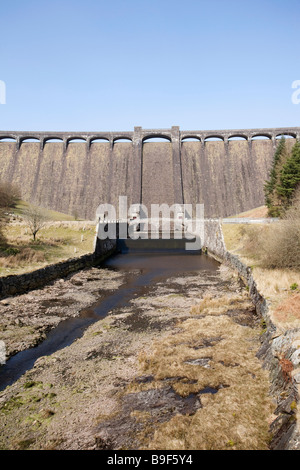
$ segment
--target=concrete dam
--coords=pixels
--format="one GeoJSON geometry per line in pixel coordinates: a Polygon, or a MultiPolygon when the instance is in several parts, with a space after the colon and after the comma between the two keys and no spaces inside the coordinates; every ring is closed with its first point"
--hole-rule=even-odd
{"type": "Polygon", "coordinates": [[[150,209],[150,204],[204,204],[205,217],[225,217],[260,206],[264,204],[264,182],[268,177],[276,146],[281,136],[288,136],[287,142],[291,145],[300,137],[300,128],[283,128],[204,131],[182,131],[174,125],[171,129],[144,129],[136,126],[133,132],[28,132],[0,131],[0,179],[18,185],[23,199],[39,206],[93,220],[99,204],[109,203],[118,208],[119,196],[128,196],[128,205],[142,203],[150,209]]]}

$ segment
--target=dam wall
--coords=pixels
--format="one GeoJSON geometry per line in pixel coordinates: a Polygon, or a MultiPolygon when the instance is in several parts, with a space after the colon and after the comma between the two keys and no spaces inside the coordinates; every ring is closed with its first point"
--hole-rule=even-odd
{"type": "Polygon", "coordinates": [[[225,217],[263,205],[264,201],[263,185],[268,176],[280,135],[290,136],[287,141],[291,147],[300,136],[300,128],[259,129],[222,131],[180,131],[178,127],[165,130],[157,129],[145,130],[137,126],[133,132],[113,133],[92,133],[0,132],[0,179],[18,185],[24,200],[46,208],[93,220],[99,204],[109,203],[118,208],[119,196],[128,196],[128,205],[142,203],[148,207],[154,203],[204,204],[205,217],[225,217]]]}

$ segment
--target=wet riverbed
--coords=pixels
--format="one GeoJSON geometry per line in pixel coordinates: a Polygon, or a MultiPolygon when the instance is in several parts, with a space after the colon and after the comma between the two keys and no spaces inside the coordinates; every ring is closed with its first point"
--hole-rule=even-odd
{"type": "Polygon", "coordinates": [[[231,270],[204,255],[173,253],[128,253],[110,258],[105,266],[84,270],[37,291],[0,302],[2,332],[10,342],[10,350],[21,351],[13,355],[2,370],[2,379],[12,384],[0,392],[0,449],[91,449],[227,449],[266,449],[268,440],[268,420],[270,416],[269,387],[268,377],[256,355],[260,345],[260,323],[247,292],[231,270]],[[35,334],[40,343],[31,349],[25,346],[33,343],[35,334]],[[41,332],[47,331],[46,339],[41,342],[41,332]],[[22,341],[28,333],[28,341],[22,341]]]}
{"type": "MultiPolygon", "coordinates": [[[[86,328],[96,321],[104,317],[115,308],[124,307],[135,297],[143,295],[151,285],[179,274],[196,273],[204,270],[214,272],[220,264],[209,257],[197,254],[175,253],[146,253],[137,253],[119,254],[108,259],[101,269],[111,270],[120,273],[124,276],[122,285],[114,291],[106,293],[101,296],[101,300],[90,307],[82,310],[79,315],[62,321],[48,334],[46,339],[37,346],[18,353],[8,360],[6,364],[0,367],[0,390],[11,384],[32,367],[35,362],[39,357],[49,355],[71,344],[82,335],[86,328]]],[[[52,303],[48,299],[48,304],[52,303]]]]}

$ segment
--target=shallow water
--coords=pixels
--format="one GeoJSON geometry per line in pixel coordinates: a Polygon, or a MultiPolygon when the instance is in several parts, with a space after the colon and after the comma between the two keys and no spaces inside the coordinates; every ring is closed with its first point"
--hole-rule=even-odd
{"type": "Polygon", "coordinates": [[[181,252],[151,253],[132,252],[125,254],[118,254],[108,259],[101,268],[112,269],[123,274],[125,282],[116,291],[107,293],[97,303],[82,311],[78,317],[64,320],[48,334],[46,339],[36,347],[20,352],[11,358],[0,369],[0,391],[13,383],[28,370],[32,368],[36,360],[40,357],[49,355],[73,343],[73,341],[82,336],[85,330],[93,323],[103,318],[113,309],[128,305],[131,299],[142,295],[152,285],[172,277],[181,276],[188,273],[196,273],[203,270],[215,272],[219,265],[216,261],[204,255],[181,252]]]}

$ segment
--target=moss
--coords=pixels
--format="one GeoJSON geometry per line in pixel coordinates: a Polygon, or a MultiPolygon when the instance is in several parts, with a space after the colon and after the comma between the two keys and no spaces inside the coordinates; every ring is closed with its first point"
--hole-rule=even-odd
{"type": "Polygon", "coordinates": [[[25,450],[29,448],[35,441],[35,439],[27,439],[20,441],[17,443],[19,450],[25,450]]]}
{"type": "Polygon", "coordinates": [[[235,444],[233,440],[229,440],[226,445],[229,447],[233,447],[235,444]]]}
{"type": "Polygon", "coordinates": [[[40,387],[43,383],[42,382],[30,381],[29,381],[24,384],[24,389],[27,389],[32,388],[38,386],[40,387]]]}
{"type": "Polygon", "coordinates": [[[261,319],[260,324],[261,327],[264,331],[267,327],[267,324],[265,320],[263,319],[261,319]]]}
{"type": "Polygon", "coordinates": [[[295,401],[293,401],[290,406],[291,410],[293,411],[297,409],[297,402],[295,401]]]}
{"type": "Polygon", "coordinates": [[[1,411],[5,413],[8,413],[18,408],[19,408],[25,404],[24,398],[19,395],[12,397],[6,402],[4,404],[1,408],[1,411]]]}

